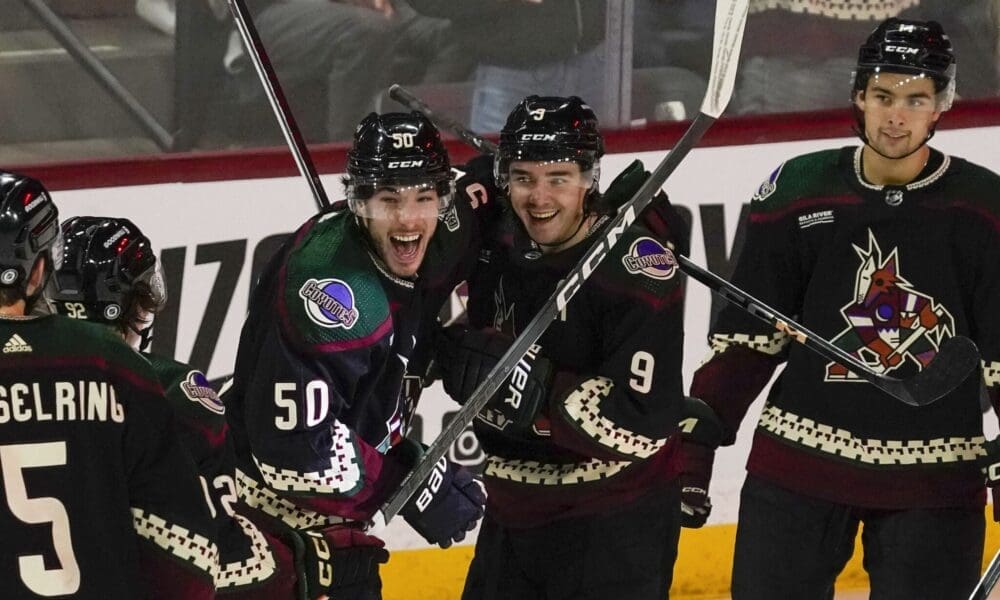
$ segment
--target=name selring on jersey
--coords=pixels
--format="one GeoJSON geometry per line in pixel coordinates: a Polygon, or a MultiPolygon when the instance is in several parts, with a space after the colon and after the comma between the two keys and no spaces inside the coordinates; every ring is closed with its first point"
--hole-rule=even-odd
{"type": "Polygon", "coordinates": [[[56,315],[15,321],[0,319],[0,336],[5,352],[0,364],[0,539],[0,575],[4,598],[71,597],[84,599],[142,597],[136,548],[147,558],[142,562],[152,578],[170,578],[171,583],[188,588],[193,598],[210,597],[213,576],[218,564],[218,551],[195,467],[177,439],[157,376],[146,362],[105,327],[56,315]],[[177,574],[176,560],[188,566],[177,574]]]}

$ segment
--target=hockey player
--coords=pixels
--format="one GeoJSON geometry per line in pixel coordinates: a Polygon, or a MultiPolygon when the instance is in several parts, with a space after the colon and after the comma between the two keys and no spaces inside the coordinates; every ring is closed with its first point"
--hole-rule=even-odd
{"type": "MultiPolygon", "coordinates": [[[[907,378],[929,365],[944,338],[962,334],[975,340],[982,354],[990,397],[997,405],[1000,364],[1000,209],[995,199],[1000,181],[995,173],[927,146],[940,117],[951,105],[956,76],[952,45],[938,23],[889,19],[878,26],[860,49],[851,96],[863,145],[813,153],[784,162],[752,197],[747,237],[732,282],[786,314],[799,315],[803,324],[882,373],[907,378]]],[[[984,453],[977,373],[943,399],[923,408],[908,407],[858,378],[840,364],[828,362],[731,306],[722,312],[710,335],[711,355],[694,375],[691,392],[712,407],[725,424],[729,444],[748,408],[781,362],[787,363],[769,393],[754,438],[740,504],[732,592],[734,599],[833,598],[834,581],[853,553],[859,523],[873,598],[941,600],[967,598],[978,578],[984,537],[984,485],[977,461],[984,453]]]]}
{"type": "Polygon", "coordinates": [[[195,468],[175,437],[161,387],[151,366],[106,329],[56,315],[27,316],[40,297],[51,271],[58,266],[62,251],[56,207],[38,180],[10,173],[0,173],[0,337],[5,341],[0,366],[0,548],[0,587],[5,600],[68,597],[85,600],[114,598],[205,599],[213,597],[212,576],[218,565],[218,552],[195,468]]]}
{"type": "MultiPolygon", "coordinates": [[[[215,538],[221,555],[214,581],[219,597],[247,599],[288,599],[305,597],[305,581],[316,580],[317,561],[308,559],[312,546],[289,530],[264,532],[238,512],[235,464],[225,418],[225,407],[203,373],[187,365],[156,354],[145,354],[163,385],[183,446],[195,461],[215,525],[215,538]],[[296,565],[305,570],[297,575],[296,565]],[[274,536],[288,541],[287,545],[274,536]]],[[[147,237],[128,219],[102,217],[76,217],[62,224],[65,246],[63,264],[53,277],[56,284],[49,296],[53,308],[62,314],[107,325],[137,350],[146,350],[155,317],[168,299],[156,256],[147,237]]],[[[376,547],[357,547],[357,556],[334,555],[336,572],[364,575],[353,568],[356,563],[367,562],[370,554],[385,552],[376,547]]],[[[338,577],[324,590],[331,593],[339,588],[357,584],[351,577],[338,577]]],[[[328,531],[313,532],[333,545],[332,540],[339,534],[339,526],[328,531]]]]}
{"type": "MultiPolygon", "coordinates": [[[[623,238],[519,364],[475,420],[475,429],[486,455],[487,512],[465,586],[463,599],[662,599],[668,596],[681,520],[677,428],[682,409],[682,292],[672,248],[639,224],[624,230],[623,238]]],[[[603,143],[593,111],[578,98],[528,96],[513,110],[503,128],[494,168],[508,209],[489,235],[469,282],[468,325],[446,328],[436,355],[446,391],[459,402],[465,402],[557,286],[591,247],[588,238],[604,235],[614,209],[644,182],[642,165],[634,165],[602,196],[597,188],[603,143]]]]}
{"type": "MultiPolygon", "coordinates": [[[[359,524],[371,518],[416,460],[422,449],[404,435],[430,363],[430,346],[423,339],[432,332],[436,316],[457,282],[461,257],[471,243],[475,223],[469,202],[453,203],[454,184],[447,155],[436,128],[421,114],[371,114],[360,123],[349,155],[346,181],[347,203],[313,217],[278,252],[256,286],[240,341],[232,390],[227,397],[227,413],[236,445],[242,496],[250,507],[303,531],[346,521],[359,524]]],[[[476,525],[482,514],[483,493],[469,472],[445,460],[400,514],[429,542],[446,547],[476,525]]]]}

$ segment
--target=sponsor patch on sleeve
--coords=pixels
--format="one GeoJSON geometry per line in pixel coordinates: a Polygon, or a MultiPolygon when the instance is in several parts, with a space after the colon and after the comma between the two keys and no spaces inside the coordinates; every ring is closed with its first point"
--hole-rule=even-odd
{"type": "Polygon", "coordinates": [[[628,253],[621,260],[629,273],[636,275],[641,274],[654,279],[665,280],[672,278],[677,270],[677,261],[671,250],[663,246],[660,242],[648,237],[640,237],[632,243],[628,253]]]}
{"type": "Polygon", "coordinates": [[[331,278],[317,280],[311,278],[299,289],[299,296],[303,299],[306,312],[309,318],[318,325],[328,328],[342,328],[349,330],[356,324],[360,315],[355,303],[355,298],[352,288],[342,280],[331,278]]]}

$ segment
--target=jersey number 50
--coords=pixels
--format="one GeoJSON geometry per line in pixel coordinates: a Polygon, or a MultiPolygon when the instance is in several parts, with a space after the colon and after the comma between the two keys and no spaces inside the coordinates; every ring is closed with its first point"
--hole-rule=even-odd
{"type": "Polygon", "coordinates": [[[68,513],[63,503],[52,497],[28,498],[22,470],[34,468],[64,466],[67,462],[66,442],[49,442],[48,443],[14,444],[0,446],[0,465],[7,504],[15,517],[28,524],[51,523],[54,549],[61,568],[46,570],[43,556],[38,554],[18,556],[18,564],[22,582],[33,592],[41,596],[60,596],[77,592],[80,585],[80,570],[73,551],[68,513]]]}

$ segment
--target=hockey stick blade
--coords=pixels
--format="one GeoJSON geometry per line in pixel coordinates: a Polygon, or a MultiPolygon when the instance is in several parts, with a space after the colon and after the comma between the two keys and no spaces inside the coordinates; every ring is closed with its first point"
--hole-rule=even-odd
{"type": "Polygon", "coordinates": [[[927,366],[916,375],[908,379],[898,379],[876,372],[855,357],[717,275],[704,269],[684,256],[676,256],[681,270],[690,277],[703,284],[729,302],[767,323],[818,354],[842,365],[861,378],[906,404],[913,406],[924,406],[932,403],[949,393],[964,381],[981,360],[974,341],[960,336],[950,338],[942,343],[936,356],[927,366]]]}
{"type": "Polygon", "coordinates": [[[254,66],[273,111],[300,173],[308,185],[315,202],[320,210],[326,209],[330,203],[289,105],[244,0],[228,0],[229,7],[248,55],[254,66]]]}
{"type": "Polygon", "coordinates": [[[481,410],[524,355],[536,342],[607,255],[644,207],[648,205],[669,176],[724,110],[732,94],[748,8],[748,0],[717,0],[712,66],[702,112],[698,114],[685,133],[631,199],[620,208],[616,216],[605,228],[604,233],[590,248],[561,282],[532,320],[524,328],[507,351],[459,411],[443,429],[412,470],[406,475],[396,492],[381,508],[377,518],[387,522],[398,513],[428,477],[435,465],[481,410]]]}
{"type": "Polygon", "coordinates": [[[1000,578],[1000,551],[998,551],[992,559],[981,579],[969,597],[969,600],[987,600],[1000,578]]]}

